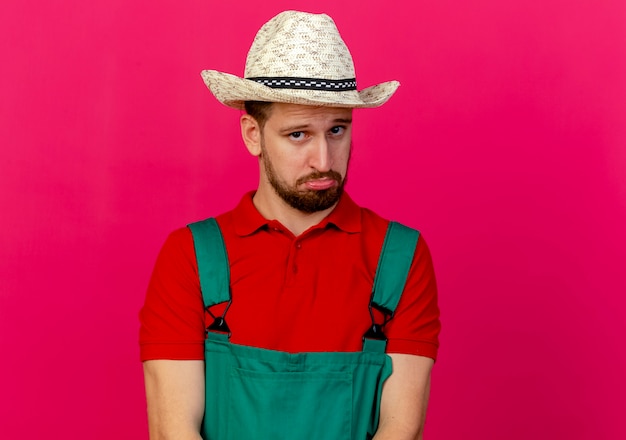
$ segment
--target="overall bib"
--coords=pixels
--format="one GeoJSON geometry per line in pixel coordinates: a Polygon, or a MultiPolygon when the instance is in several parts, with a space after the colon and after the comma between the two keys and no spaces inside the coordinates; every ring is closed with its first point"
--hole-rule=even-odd
{"type": "Polygon", "coordinates": [[[205,346],[206,392],[202,435],[205,440],[365,440],[371,438],[377,430],[382,385],[392,372],[391,359],[385,354],[386,340],[381,328],[392,316],[402,294],[420,232],[394,222],[389,223],[376,272],[370,305],[372,325],[363,337],[362,352],[316,352],[290,353],[229,343],[230,333],[225,317],[231,300],[229,263],[222,236],[216,221],[211,218],[189,225],[193,235],[203,300],[205,308],[228,301],[224,314],[207,327],[205,346]],[[382,311],[386,318],[383,324],[375,323],[372,307],[382,311]]]}

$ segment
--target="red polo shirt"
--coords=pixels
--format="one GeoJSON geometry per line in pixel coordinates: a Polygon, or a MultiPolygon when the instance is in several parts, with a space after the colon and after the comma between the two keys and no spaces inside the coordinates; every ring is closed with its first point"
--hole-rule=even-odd
{"type": "MultiPolygon", "coordinates": [[[[374,277],[388,222],[369,210],[359,207],[345,193],[336,207],[323,221],[296,237],[277,221],[264,219],[252,204],[252,192],[245,195],[236,209],[216,217],[224,238],[230,264],[232,304],[225,317],[232,333],[231,343],[289,352],[344,351],[361,351],[362,336],[372,323],[368,308],[374,277]]],[[[180,228],[168,237],[158,257],[148,289],[145,304],[140,313],[140,337],[141,359],[204,359],[204,342],[205,326],[213,320],[203,307],[192,235],[188,228],[180,228]]],[[[431,257],[424,240],[420,236],[406,286],[394,317],[384,328],[388,339],[387,352],[413,354],[436,358],[440,326],[436,286],[431,257]]],[[[216,316],[222,312],[224,305],[217,305],[210,310],[216,316]]]]}

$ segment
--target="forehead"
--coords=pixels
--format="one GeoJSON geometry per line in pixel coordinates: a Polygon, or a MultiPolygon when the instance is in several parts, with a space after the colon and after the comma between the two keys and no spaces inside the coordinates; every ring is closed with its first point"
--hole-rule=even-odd
{"type": "Polygon", "coordinates": [[[352,108],[344,108],[320,106],[312,106],[296,104],[280,103],[273,103],[271,112],[267,122],[279,123],[278,124],[287,122],[291,123],[295,122],[302,123],[328,122],[339,121],[349,121],[352,117],[352,108]]]}

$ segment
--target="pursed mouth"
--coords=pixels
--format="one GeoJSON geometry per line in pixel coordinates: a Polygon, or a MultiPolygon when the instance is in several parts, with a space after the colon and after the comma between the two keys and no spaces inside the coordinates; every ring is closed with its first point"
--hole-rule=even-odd
{"type": "Polygon", "coordinates": [[[333,170],[325,172],[314,172],[308,175],[297,180],[296,185],[297,187],[303,184],[307,184],[313,182],[317,182],[321,184],[323,182],[334,182],[334,184],[339,184],[342,180],[341,174],[333,170]]]}
{"type": "Polygon", "coordinates": [[[330,178],[323,178],[319,179],[312,179],[304,182],[304,186],[308,189],[313,190],[324,190],[329,189],[333,187],[338,186],[337,180],[330,178]]]}

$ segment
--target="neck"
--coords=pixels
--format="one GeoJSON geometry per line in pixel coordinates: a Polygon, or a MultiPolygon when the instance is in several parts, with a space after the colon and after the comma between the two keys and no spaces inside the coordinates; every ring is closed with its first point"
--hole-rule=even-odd
{"type": "Polygon", "coordinates": [[[265,189],[259,188],[253,198],[253,202],[256,208],[263,217],[269,220],[276,220],[288,229],[294,236],[298,236],[305,231],[321,222],[324,218],[330,214],[336,205],[325,210],[309,213],[300,211],[290,206],[271,189],[265,189]]]}

